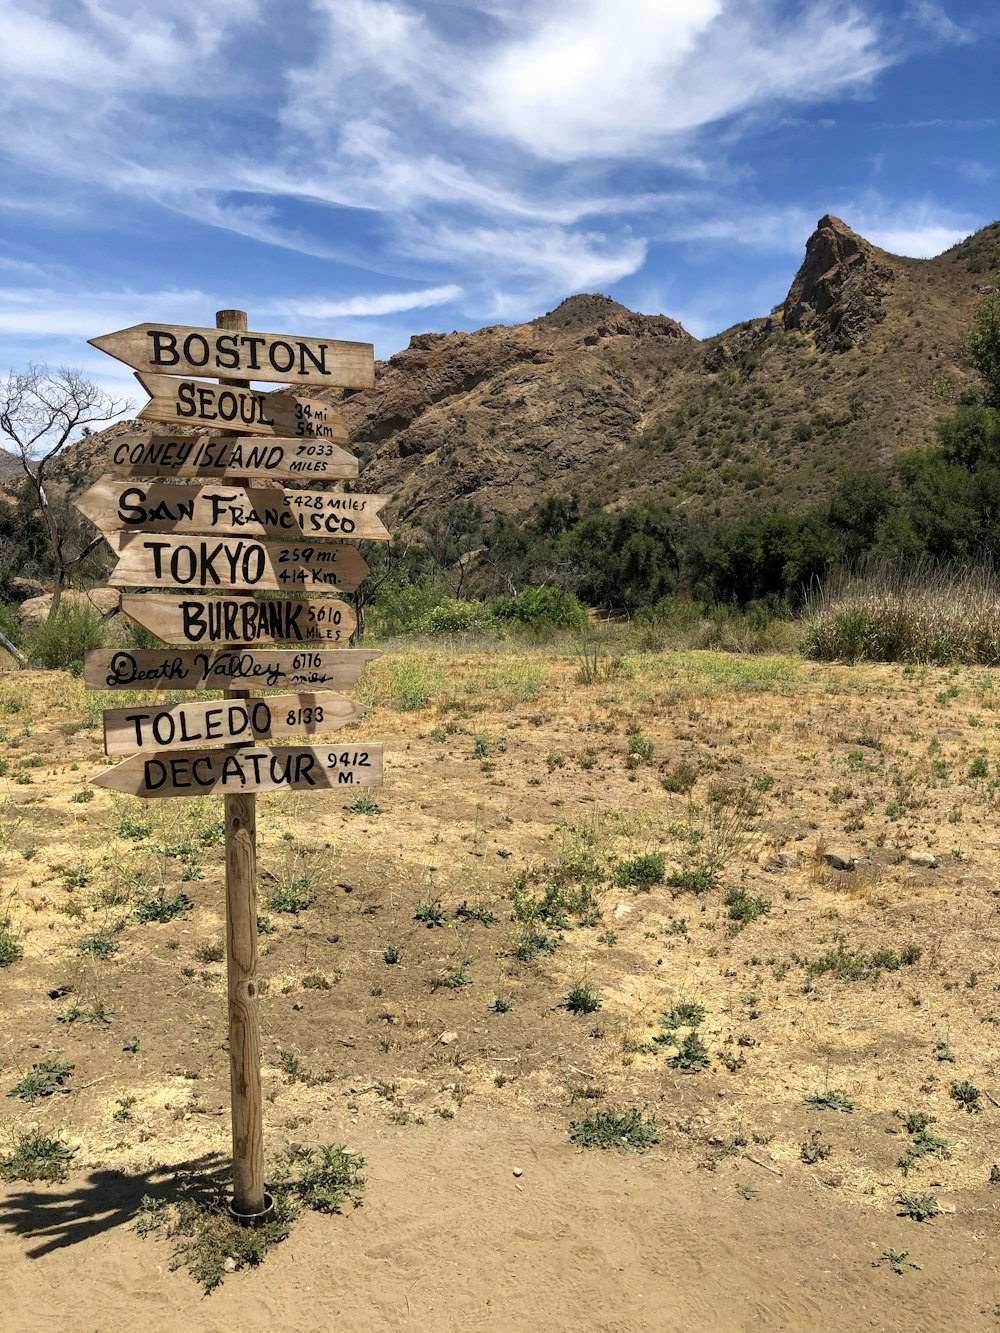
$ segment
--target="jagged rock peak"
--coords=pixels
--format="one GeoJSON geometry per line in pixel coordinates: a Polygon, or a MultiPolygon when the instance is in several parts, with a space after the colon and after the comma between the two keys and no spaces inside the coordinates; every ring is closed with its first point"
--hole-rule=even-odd
{"type": "Polygon", "coordinates": [[[812,333],[820,344],[863,342],[872,325],[884,319],[882,303],[892,283],[893,271],[879,260],[880,252],[839,218],[828,214],[821,218],[806,245],[805,257],[786,298],[783,316],[784,327],[812,333]]]}
{"type": "Polygon", "coordinates": [[[664,315],[644,315],[634,312],[606,295],[594,293],[584,293],[569,297],[552,311],[531,321],[529,326],[549,335],[577,337],[582,333],[584,343],[595,343],[605,338],[617,335],[664,337],[689,340],[690,336],[680,324],[664,315]]]}

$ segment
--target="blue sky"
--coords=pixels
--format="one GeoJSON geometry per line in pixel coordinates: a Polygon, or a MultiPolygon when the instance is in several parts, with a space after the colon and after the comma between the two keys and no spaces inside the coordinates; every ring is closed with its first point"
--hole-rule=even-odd
{"type": "Polygon", "coordinates": [[[532,319],[577,291],[604,291],[636,310],[672,315],[698,336],[709,335],[782,300],[818,217],[832,211],[884,249],[930,256],[997,217],[1000,180],[1000,8],[993,0],[803,1],[763,0],[301,0],[295,5],[269,0],[0,0],[0,376],[33,360],[74,366],[139,404],[145,399],[126,368],[86,346],[86,338],[146,320],[209,325],[223,305],[247,308],[252,329],[372,341],[383,358],[407,344],[410,334],[532,319]]]}

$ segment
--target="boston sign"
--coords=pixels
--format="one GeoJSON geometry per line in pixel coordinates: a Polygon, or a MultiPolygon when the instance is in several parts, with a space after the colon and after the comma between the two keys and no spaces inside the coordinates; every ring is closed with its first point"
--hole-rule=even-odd
{"type": "Polygon", "coordinates": [[[89,340],[90,344],[139,371],[155,371],[176,375],[199,375],[260,381],[365,389],[374,387],[374,365],[372,344],[171,325],[140,324],[89,340]]]}

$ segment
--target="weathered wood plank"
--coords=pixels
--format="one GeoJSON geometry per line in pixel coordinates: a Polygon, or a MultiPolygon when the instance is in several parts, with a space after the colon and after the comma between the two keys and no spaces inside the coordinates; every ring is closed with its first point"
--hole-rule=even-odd
{"type": "Polygon", "coordinates": [[[105,474],[74,501],[75,507],[106,535],[116,531],[152,533],[195,533],[279,537],[298,536],[390,540],[390,535],[376,514],[390,497],[315,491],[286,491],[281,488],[252,488],[236,485],[194,485],[135,482],[105,474]]]}
{"type": "Polygon", "coordinates": [[[314,476],[325,480],[357,478],[359,469],[358,460],[339,446],[328,441],[276,437],[154,436],[148,439],[127,438],[116,442],[111,451],[110,464],[119,475],[148,477],[249,478],[293,479],[314,476]]]}
{"type": "Polygon", "coordinates": [[[268,698],[234,699],[184,703],[168,707],[144,704],[104,711],[105,752],[109,755],[148,751],[177,750],[216,744],[260,744],[276,737],[320,735],[337,730],[365,713],[364,706],[336,694],[323,692],[272,696],[268,698]]]}
{"type": "Polygon", "coordinates": [[[123,612],[166,643],[188,645],[202,644],[213,647],[221,644],[294,643],[328,646],[348,642],[356,627],[356,618],[352,608],[342,601],[330,599],[262,599],[216,596],[176,597],[158,594],[124,595],[120,604],[123,612]]]}
{"type": "Polygon", "coordinates": [[[109,579],[111,586],[144,587],[161,586],[239,590],[354,592],[370,569],[356,548],[343,542],[287,543],[250,540],[137,535],[125,536],[119,544],[119,562],[109,579]]]}
{"type": "Polygon", "coordinates": [[[342,690],[353,688],[367,663],[381,656],[378,650],[342,649],[229,649],[210,647],[205,649],[89,650],[84,654],[84,684],[91,690],[194,690],[238,688],[311,688],[342,690]]]}
{"type": "Polygon", "coordinates": [[[94,784],[131,795],[148,798],[295,790],[321,790],[379,785],[382,780],[383,745],[379,742],[352,741],[337,747],[333,745],[230,750],[164,752],[154,756],[135,755],[92,779],[94,784]]]}
{"type": "Polygon", "coordinates": [[[227,430],[266,436],[321,439],[343,444],[349,439],[346,423],[334,409],[316,400],[281,391],[269,393],[246,387],[211,384],[200,380],[136,373],[136,377],[152,398],[137,415],[137,419],[167,422],[180,425],[209,426],[216,430],[227,430]]]}
{"type": "Polygon", "coordinates": [[[179,375],[236,377],[252,381],[365,389],[374,387],[374,357],[372,344],[339,340],[183,326],[144,323],[90,339],[88,343],[136,370],[179,375]]]}

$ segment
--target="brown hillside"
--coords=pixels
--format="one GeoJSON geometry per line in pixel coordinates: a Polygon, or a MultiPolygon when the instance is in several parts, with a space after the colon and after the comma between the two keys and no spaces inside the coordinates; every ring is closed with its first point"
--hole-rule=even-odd
{"type": "MultiPolygon", "coordinates": [[[[975,303],[993,287],[1000,264],[1000,223],[993,224],[931,261],[900,258],[874,247],[838,219],[827,215],[818,224],[784,302],[766,315],[699,342],[667,316],[637,314],[602,295],[574,295],[553,311],[524,325],[487,327],[472,333],[422,334],[378,369],[374,393],[318,391],[317,396],[339,402],[364,465],[365,487],[394,495],[397,520],[417,522],[459,497],[476,499],[487,513],[517,513],[550,494],[575,490],[608,506],[656,499],[715,514],[782,503],[798,508],[826,494],[838,474],[851,466],[885,466],[899,450],[934,441],[934,425],[972,382],[961,351],[975,303]]],[[[101,469],[108,438],[130,424],[82,443],[67,464],[72,485],[101,469]]]]}

